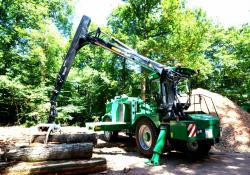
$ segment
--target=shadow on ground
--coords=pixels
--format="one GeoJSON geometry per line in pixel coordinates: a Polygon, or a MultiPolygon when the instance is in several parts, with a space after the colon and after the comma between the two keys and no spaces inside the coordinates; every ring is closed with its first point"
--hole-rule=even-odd
{"type": "Polygon", "coordinates": [[[144,174],[175,174],[179,175],[184,174],[192,174],[196,175],[205,174],[235,174],[250,175],[250,169],[249,167],[250,163],[250,153],[228,153],[210,152],[208,156],[204,157],[198,157],[187,156],[186,154],[178,152],[172,152],[167,154],[163,154],[161,158],[161,165],[156,167],[148,166],[145,163],[148,159],[139,154],[136,150],[136,146],[135,139],[124,136],[120,136],[115,142],[107,143],[102,140],[103,136],[99,134],[100,141],[97,145],[94,151],[95,156],[107,158],[108,170],[105,174],[137,174],[135,175],[144,174]]]}

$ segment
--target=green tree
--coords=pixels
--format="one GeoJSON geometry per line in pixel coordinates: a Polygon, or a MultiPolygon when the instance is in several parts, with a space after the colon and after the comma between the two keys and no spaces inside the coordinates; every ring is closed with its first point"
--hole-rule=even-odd
{"type": "Polygon", "coordinates": [[[210,44],[205,53],[206,56],[210,61],[213,66],[213,72],[209,76],[210,81],[204,82],[204,86],[229,97],[233,100],[239,104],[244,103],[250,103],[249,99],[249,92],[250,86],[249,82],[250,74],[249,75],[250,67],[249,68],[250,61],[250,57],[249,53],[250,47],[249,48],[250,38],[249,40],[250,32],[250,25],[244,25],[239,28],[233,28],[225,29],[219,26],[217,26],[211,31],[210,44]]]}
{"type": "Polygon", "coordinates": [[[54,79],[55,73],[54,71],[58,68],[58,63],[65,51],[65,40],[62,34],[66,36],[71,31],[72,5],[71,0],[65,0],[61,1],[57,0],[50,1],[44,0],[39,1],[29,0],[22,1],[20,0],[15,1],[5,0],[0,0],[0,7],[0,77],[1,75],[0,84],[0,94],[1,98],[0,103],[0,113],[1,115],[10,117],[17,116],[17,121],[22,123],[31,120],[35,121],[44,120],[48,98],[48,88],[51,84],[51,80],[54,79]]]}
{"type": "MultiPolygon", "coordinates": [[[[199,81],[207,79],[207,75],[212,72],[212,66],[209,60],[204,53],[210,43],[209,36],[212,25],[203,11],[199,9],[195,10],[188,9],[185,5],[185,1],[177,0],[162,0],[164,1],[156,0],[152,1],[142,0],[128,0],[126,4],[115,9],[109,19],[109,26],[116,37],[127,43],[137,50],[139,53],[168,66],[174,66],[178,65],[192,68],[196,70],[200,70],[199,81]]],[[[143,71],[146,74],[143,76],[147,76],[147,72],[143,71]]]]}
{"type": "Polygon", "coordinates": [[[128,0],[124,5],[114,10],[109,20],[109,24],[115,35],[138,50],[138,52],[164,64],[171,66],[178,65],[189,67],[200,71],[194,87],[199,87],[208,88],[213,91],[221,93],[231,98],[238,103],[249,103],[249,41],[249,25],[244,25],[239,28],[231,28],[227,29],[220,25],[213,25],[211,21],[207,18],[205,13],[200,9],[193,10],[189,9],[185,6],[185,1],[179,0],[156,0],[152,1],[142,0],[128,0]]]}

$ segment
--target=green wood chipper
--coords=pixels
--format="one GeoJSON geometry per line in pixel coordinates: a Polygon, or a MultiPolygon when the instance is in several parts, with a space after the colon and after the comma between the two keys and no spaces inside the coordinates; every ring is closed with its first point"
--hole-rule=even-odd
{"type": "Polygon", "coordinates": [[[196,74],[194,70],[182,67],[168,67],[153,60],[139,54],[134,50],[115,38],[101,31],[99,27],[95,32],[88,32],[88,27],[90,23],[90,18],[84,15],[78,27],[55,83],[55,88],[52,94],[50,114],[48,123],[53,123],[57,114],[56,107],[56,100],[61,90],[63,84],[67,77],[77,52],[79,49],[88,44],[99,46],[127,59],[143,67],[152,73],[149,77],[149,87],[151,87],[149,99],[145,100],[138,97],[129,97],[125,95],[117,96],[106,104],[106,113],[102,118],[101,122],[86,123],[86,127],[95,131],[104,131],[104,138],[108,141],[116,138],[119,132],[125,132],[131,136],[135,136],[138,149],[141,154],[152,157],[147,163],[153,165],[159,165],[159,156],[165,151],[177,150],[199,155],[207,154],[213,144],[219,142],[220,132],[220,126],[219,119],[212,100],[200,94],[192,95],[187,82],[187,92],[185,96],[179,92],[183,89],[183,83],[189,80],[196,74]],[[211,101],[209,104],[207,100],[211,101]]]}

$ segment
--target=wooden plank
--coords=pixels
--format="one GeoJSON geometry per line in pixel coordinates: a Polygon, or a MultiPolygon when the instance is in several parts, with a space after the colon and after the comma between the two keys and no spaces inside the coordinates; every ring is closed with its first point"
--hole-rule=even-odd
{"type": "MultiPolygon", "coordinates": [[[[95,133],[83,133],[81,134],[69,134],[51,135],[49,136],[48,143],[59,143],[57,144],[66,143],[90,143],[96,144],[97,142],[97,134],[95,133]]],[[[33,135],[33,138],[31,140],[32,143],[44,143],[46,135],[33,135]]]]}
{"type": "Polygon", "coordinates": [[[74,159],[89,159],[92,157],[93,145],[92,143],[77,143],[73,144],[53,144],[34,146],[17,147],[15,150],[9,150],[11,151],[5,153],[4,155],[4,159],[17,161],[25,161],[29,162],[29,161],[33,162],[38,161],[55,160],[74,159]]]}
{"type": "Polygon", "coordinates": [[[92,158],[94,159],[86,160],[69,160],[53,161],[37,162],[33,163],[29,162],[22,162],[5,169],[5,170],[1,171],[0,174],[7,175],[56,175],[54,174],[61,175],[84,174],[101,172],[106,170],[107,168],[106,159],[102,158],[92,158]]]}

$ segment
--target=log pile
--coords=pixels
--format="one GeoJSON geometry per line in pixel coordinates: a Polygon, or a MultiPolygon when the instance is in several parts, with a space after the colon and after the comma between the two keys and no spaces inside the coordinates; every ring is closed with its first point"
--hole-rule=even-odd
{"type": "Polygon", "coordinates": [[[71,144],[56,144],[42,145],[32,146],[18,147],[14,150],[12,150],[4,154],[3,157],[5,160],[12,161],[17,161],[34,162],[41,161],[54,160],[58,160],[79,159],[90,159],[92,156],[93,148],[93,144],[91,143],[75,143],[71,144]]]}
{"type": "Polygon", "coordinates": [[[105,171],[107,167],[106,166],[106,160],[102,158],[93,158],[89,160],[66,160],[54,161],[34,162],[20,162],[12,166],[7,167],[6,169],[1,172],[0,173],[10,175],[56,175],[54,174],[61,175],[86,174],[93,173],[105,171]]]}
{"type": "Polygon", "coordinates": [[[44,144],[44,140],[46,139],[46,135],[42,134],[38,134],[30,136],[24,136],[20,146],[20,142],[16,143],[14,137],[7,141],[2,139],[0,149],[0,159],[2,159],[2,163],[0,160],[0,174],[9,174],[7,175],[16,174],[24,175],[29,174],[80,174],[93,173],[98,172],[105,171],[107,167],[105,159],[98,159],[92,158],[93,147],[97,142],[97,135],[92,133],[70,133],[72,134],[64,133],[55,133],[50,135],[48,139],[48,144],[44,144]]]}
{"type": "MultiPolygon", "coordinates": [[[[48,140],[48,143],[58,144],[65,143],[93,143],[95,145],[97,143],[97,139],[96,134],[92,133],[93,134],[68,134],[50,135],[50,136],[48,140]]],[[[43,135],[34,135],[31,141],[33,143],[44,143],[45,137],[47,136],[43,135]]]]}

